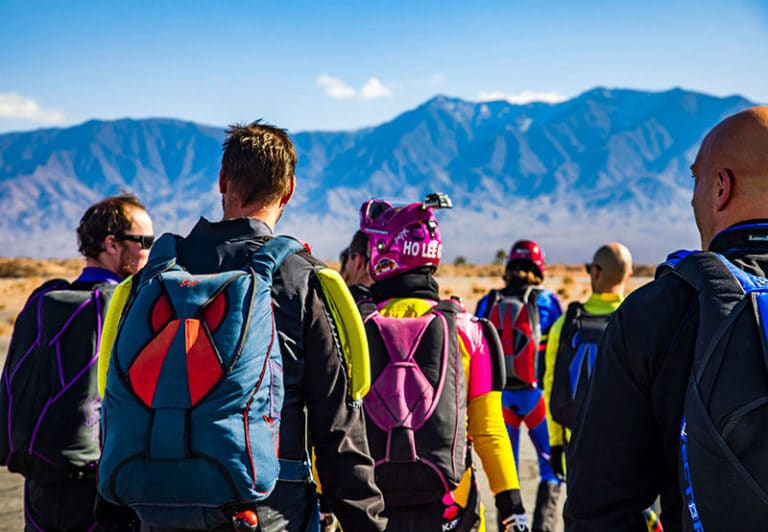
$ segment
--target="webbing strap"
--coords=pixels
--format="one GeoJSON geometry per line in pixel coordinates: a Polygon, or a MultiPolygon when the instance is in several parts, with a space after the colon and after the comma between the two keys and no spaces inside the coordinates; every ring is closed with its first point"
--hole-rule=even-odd
{"type": "Polygon", "coordinates": [[[308,461],[296,461],[283,459],[279,459],[279,469],[278,480],[288,482],[303,482],[312,478],[311,467],[308,461]]]}

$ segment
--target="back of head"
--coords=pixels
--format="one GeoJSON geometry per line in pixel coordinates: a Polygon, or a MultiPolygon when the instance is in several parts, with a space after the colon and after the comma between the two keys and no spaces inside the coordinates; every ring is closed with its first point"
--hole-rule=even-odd
{"type": "Polygon", "coordinates": [[[221,169],[222,175],[240,200],[242,207],[258,200],[269,203],[278,200],[288,192],[297,161],[294,147],[285,130],[256,121],[246,125],[233,125],[226,131],[227,136],[224,142],[221,169]]]}
{"type": "Polygon", "coordinates": [[[96,259],[104,249],[104,241],[108,235],[118,236],[129,232],[133,222],[133,212],[138,209],[146,212],[146,209],[134,195],[124,194],[107,198],[90,206],[83,215],[77,227],[78,248],[80,253],[87,258],[96,259]]]}
{"type": "Polygon", "coordinates": [[[434,271],[439,263],[442,252],[442,242],[437,221],[432,208],[448,208],[452,206],[448,197],[444,195],[430,194],[425,201],[396,207],[384,200],[373,199],[366,202],[361,206],[361,230],[368,238],[370,276],[377,282],[420,267],[429,267],[434,271]]]}
{"type": "Polygon", "coordinates": [[[728,117],[722,121],[705,137],[701,147],[701,154],[711,158],[710,163],[712,167],[720,167],[732,170],[736,176],[741,178],[747,187],[753,188],[768,193],[768,106],[761,106],[748,109],[728,117]]]}
{"type": "Polygon", "coordinates": [[[751,108],[728,117],[715,126],[704,139],[691,169],[695,180],[692,206],[701,237],[703,249],[707,249],[713,237],[719,232],[736,223],[747,220],[768,217],[768,106],[751,108]]]}
{"type": "Polygon", "coordinates": [[[369,240],[368,235],[361,230],[356,231],[350,244],[347,249],[352,253],[363,255],[364,257],[368,257],[368,244],[369,240]]]}
{"type": "Polygon", "coordinates": [[[632,257],[630,252],[627,247],[618,242],[612,242],[602,246],[595,252],[592,263],[593,268],[599,268],[600,274],[597,285],[592,288],[596,293],[616,291],[619,288],[623,292],[624,283],[628,280],[632,273],[632,257]]]}
{"type": "Polygon", "coordinates": [[[510,283],[514,280],[519,280],[526,284],[539,284],[543,281],[545,269],[545,259],[543,250],[535,241],[529,240],[519,240],[512,245],[508,257],[503,278],[506,283],[510,283]]]}

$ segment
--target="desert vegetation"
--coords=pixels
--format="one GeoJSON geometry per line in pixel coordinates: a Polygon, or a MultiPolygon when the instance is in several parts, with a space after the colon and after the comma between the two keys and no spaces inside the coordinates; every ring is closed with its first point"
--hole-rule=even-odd
{"type": "MultiPolygon", "coordinates": [[[[60,259],[50,260],[23,258],[0,258],[0,337],[6,337],[10,335],[16,316],[30,292],[37,286],[46,280],[54,278],[64,278],[72,281],[78,274],[83,264],[82,259],[60,259]]],[[[488,290],[502,286],[503,263],[497,262],[493,264],[472,264],[466,261],[459,261],[452,264],[442,264],[439,268],[437,275],[443,297],[458,296],[464,301],[468,309],[473,310],[477,302],[488,290]]],[[[547,276],[543,285],[558,294],[564,305],[573,300],[586,298],[590,292],[589,279],[582,265],[553,264],[547,266],[547,276]]],[[[630,291],[651,279],[653,274],[654,266],[635,266],[635,277],[630,281],[630,291]]],[[[329,263],[330,267],[339,268],[337,263],[329,263]]]]}

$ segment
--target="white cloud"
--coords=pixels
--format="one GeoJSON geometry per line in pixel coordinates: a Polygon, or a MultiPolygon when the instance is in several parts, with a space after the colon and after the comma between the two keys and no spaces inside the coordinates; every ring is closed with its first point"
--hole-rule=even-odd
{"type": "Polygon", "coordinates": [[[360,91],[359,96],[363,99],[388,98],[393,97],[392,91],[386,86],[376,77],[371,77],[365,84],[360,91]]]}
{"type": "Polygon", "coordinates": [[[65,116],[59,111],[44,109],[33,99],[14,93],[0,93],[0,118],[22,119],[39,122],[50,123],[60,123],[65,120],[65,116]]]}
{"type": "Polygon", "coordinates": [[[504,100],[513,104],[525,104],[533,102],[558,103],[569,99],[561,94],[553,92],[544,92],[524,91],[514,94],[510,94],[499,91],[492,91],[490,92],[481,92],[479,96],[479,101],[495,101],[504,100]]]}
{"type": "Polygon", "coordinates": [[[327,95],[335,99],[346,99],[355,98],[356,94],[355,90],[347,85],[342,80],[323,74],[317,78],[316,83],[318,87],[322,88],[327,95]]]}
{"type": "Polygon", "coordinates": [[[342,80],[322,73],[316,80],[316,85],[324,91],[327,96],[336,99],[362,99],[367,100],[381,98],[388,98],[393,96],[391,88],[383,83],[376,77],[371,77],[363,86],[360,90],[356,90],[348,85],[342,80]]]}

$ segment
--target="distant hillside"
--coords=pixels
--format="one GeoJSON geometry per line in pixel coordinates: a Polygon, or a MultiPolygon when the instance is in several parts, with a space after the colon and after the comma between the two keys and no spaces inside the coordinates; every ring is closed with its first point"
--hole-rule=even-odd
{"type": "MultiPolygon", "coordinates": [[[[431,191],[448,192],[456,208],[440,213],[448,261],[460,255],[477,262],[490,262],[498,248],[507,248],[513,240],[525,237],[539,240],[553,262],[578,262],[589,258],[596,245],[611,239],[627,243],[638,261],[653,263],[671,249],[698,246],[690,205],[691,183],[689,166],[706,131],[724,117],[754,104],[739,96],[719,98],[680,89],[658,92],[597,88],[563,103],[515,105],[504,102],[473,103],[440,95],[380,126],[349,132],[301,132],[293,134],[299,155],[297,194],[277,229],[307,239],[321,258],[334,258],[356,228],[359,204],[373,195],[418,200],[431,191]]],[[[60,257],[75,256],[74,227],[87,204],[124,189],[135,192],[147,203],[159,229],[186,232],[201,213],[214,219],[221,215],[216,182],[224,130],[170,119],[90,121],[76,127],[0,135],[0,209],[5,215],[0,222],[0,254],[7,256],[60,257]]]]}

